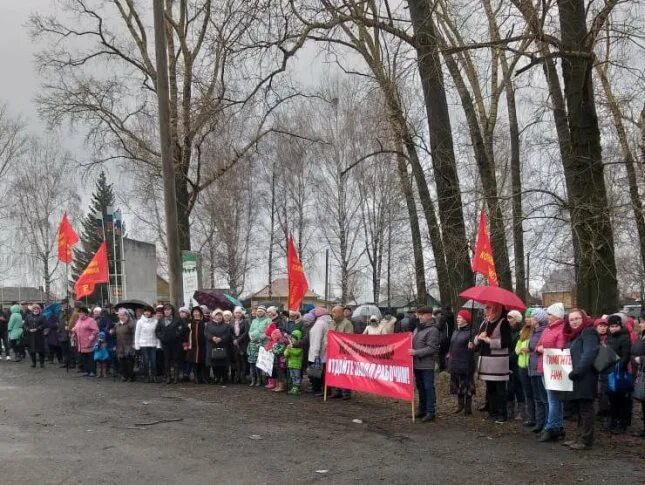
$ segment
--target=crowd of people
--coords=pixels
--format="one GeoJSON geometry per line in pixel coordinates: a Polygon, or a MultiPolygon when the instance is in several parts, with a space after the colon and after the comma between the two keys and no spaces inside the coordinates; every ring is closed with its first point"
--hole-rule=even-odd
{"type": "MultiPolygon", "coordinates": [[[[44,367],[47,360],[88,377],[104,378],[110,376],[130,383],[140,378],[149,383],[164,382],[168,384],[191,381],[197,384],[242,384],[295,395],[301,394],[305,375],[312,394],[323,396],[328,331],[374,335],[412,331],[411,354],[418,397],[418,416],[423,423],[436,420],[435,372],[446,371],[450,373],[450,392],[458,401],[453,412],[472,416],[477,376],[485,385],[485,396],[480,411],[499,424],[511,419],[519,420],[543,442],[561,441],[575,451],[592,447],[595,422],[600,419],[611,433],[624,433],[632,423],[634,378],[643,379],[645,370],[645,311],[636,322],[623,312],[591,319],[583,309],[566,310],[560,302],[545,308],[530,308],[523,314],[494,303],[484,304],[482,324],[476,325],[474,313],[462,308],[455,317],[450,309],[434,310],[424,306],[408,313],[352,321],[352,308],[336,306],[330,310],[318,306],[303,314],[297,311],[281,312],[275,307],[255,306],[248,316],[241,307],[223,311],[202,306],[175,308],[169,304],[134,308],[90,308],[80,303],[69,309],[63,301],[59,313],[44,314],[41,304],[22,302],[0,312],[0,347],[7,360],[21,361],[29,355],[32,367],[44,367]],[[572,392],[556,391],[545,388],[543,356],[546,349],[570,349],[572,392]],[[273,368],[269,373],[256,366],[261,349],[273,354],[273,368]],[[576,437],[566,440],[563,419],[576,419],[576,437]]],[[[330,398],[351,399],[350,389],[331,389],[330,398]]],[[[643,428],[633,433],[645,438],[645,401],[640,401],[643,428]]]]}

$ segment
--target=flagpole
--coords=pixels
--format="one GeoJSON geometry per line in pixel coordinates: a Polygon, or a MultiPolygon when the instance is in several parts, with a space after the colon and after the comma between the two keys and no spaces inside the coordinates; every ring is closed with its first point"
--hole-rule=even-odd
{"type": "MultiPolygon", "coordinates": [[[[101,219],[103,234],[103,241],[107,243],[107,239],[105,225],[105,217],[104,219],[103,214],[101,211],[101,219]]],[[[109,273],[109,267],[108,270],[108,280],[107,284],[108,288],[108,304],[111,300],[110,301],[111,292],[111,287],[109,273]]],[[[101,298],[103,298],[103,295],[101,291],[101,298]]],[[[104,303],[102,300],[102,305],[103,307],[104,303]]]]}
{"type": "Polygon", "coordinates": [[[126,269],[124,265],[125,260],[124,247],[124,226],[122,220],[121,225],[120,235],[121,251],[121,272],[122,278],[121,276],[122,291],[123,293],[122,298],[123,300],[127,299],[127,288],[126,269]]]}
{"type": "Polygon", "coordinates": [[[116,247],[115,224],[115,219],[113,213],[112,220],[112,234],[113,244],[114,266],[115,288],[115,302],[120,301],[116,294],[118,291],[119,286],[118,283],[118,277],[117,260],[116,247]]]}

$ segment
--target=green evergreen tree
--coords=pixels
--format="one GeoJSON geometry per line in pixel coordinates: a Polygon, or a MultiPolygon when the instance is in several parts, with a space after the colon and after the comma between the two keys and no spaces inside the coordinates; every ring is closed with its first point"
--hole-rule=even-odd
{"type": "MultiPolygon", "coordinates": [[[[95,185],[95,189],[87,214],[82,221],[82,229],[79,235],[80,240],[74,250],[74,260],[72,268],[72,278],[71,285],[73,294],[73,287],[80,274],[85,270],[104,238],[107,242],[110,279],[113,293],[117,282],[114,269],[115,255],[117,262],[117,274],[120,274],[121,247],[116,236],[116,255],[114,241],[114,225],[109,223],[108,208],[114,210],[115,197],[112,184],[108,184],[105,172],[101,171],[95,185]]],[[[86,298],[89,305],[103,305],[110,301],[110,296],[107,284],[100,284],[95,287],[94,293],[86,298]]],[[[115,301],[118,297],[112,296],[111,300],[115,301]]],[[[117,283],[122,284],[120,278],[117,283]]]]}

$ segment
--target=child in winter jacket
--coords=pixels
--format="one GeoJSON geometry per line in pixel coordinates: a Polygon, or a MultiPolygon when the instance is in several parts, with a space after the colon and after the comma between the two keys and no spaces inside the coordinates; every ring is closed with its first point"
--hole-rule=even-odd
{"type": "Polygon", "coordinates": [[[284,351],[286,347],[287,341],[279,329],[275,327],[269,335],[269,339],[265,345],[265,350],[273,353],[274,355],[273,368],[272,373],[268,380],[269,381],[265,388],[276,392],[280,392],[286,390],[286,384],[284,381],[284,376],[286,368],[286,360],[284,356],[284,351]]]}
{"type": "Polygon", "coordinates": [[[287,394],[294,395],[300,395],[301,372],[303,357],[303,348],[293,347],[293,343],[301,340],[302,336],[302,332],[296,329],[292,331],[291,336],[292,341],[286,348],[284,352],[284,356],[287,362],[287,367],[291,384],[291,387],[287,394]]]}
{"type": "Polygon", "coordinates": [[[102,378],[106,376],[109,363],[110,359],[110,352],[108,347],[108,343],[104,332],[100,332],[98,335],[98,339],[95,345],[93,350],[94,352],[93,357],[95,362],[97,366],[97,377],[102,378]]]}

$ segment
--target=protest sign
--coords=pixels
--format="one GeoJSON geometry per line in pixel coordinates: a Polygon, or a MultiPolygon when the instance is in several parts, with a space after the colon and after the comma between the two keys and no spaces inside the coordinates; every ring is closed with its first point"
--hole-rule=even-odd
{"type": "Polygon", "coordinates": [[[271,376],[273,371],[274,354],[272,352],[268,351],[263,347],[260,347],[256,364],[257,368],[265,372],[271,376]]]}
{"type": "Polygon", "coordinates": [[[573,382],[568,377],[570,372],[572,372],[572,363],[569,349],[559,350],[561,349],[544,349],[543,356],[543,367],[546,390],[573,392],[573,382]]]}
{"type": "Polygon", "coordinates": [[[410,401],[414,401],[413,360],[409,353],[411,346],[411,334],[407,333],[383,335],[361,335],[340,333],[329,330],[328,338],[325,386],[349,389],[410,401]]]}

